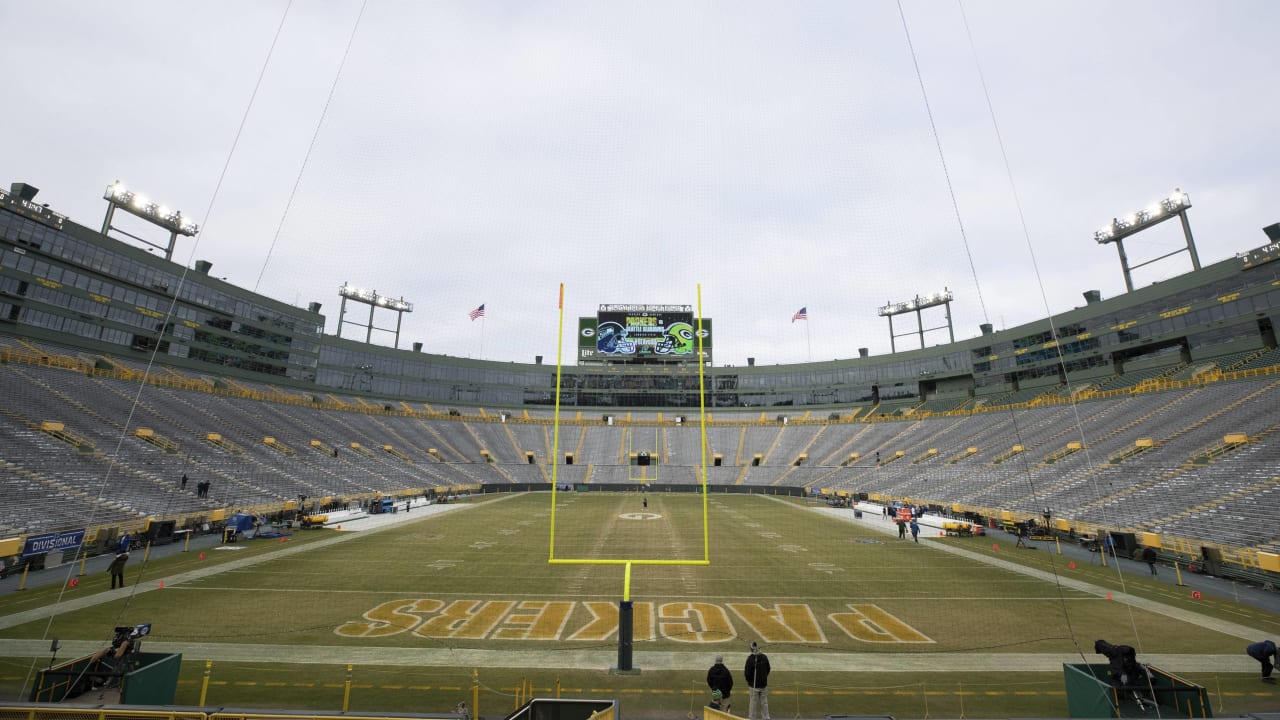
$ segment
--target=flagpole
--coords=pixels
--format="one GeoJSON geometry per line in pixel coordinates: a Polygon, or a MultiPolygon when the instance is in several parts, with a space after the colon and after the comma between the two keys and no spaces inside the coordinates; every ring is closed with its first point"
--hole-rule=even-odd
{"type": "Polygon", "coordinates": [[[806,339],[808,350],[808,361],[812,363],[812,352],[808,318],[806,317],[805,321],[806,335],[806,339]]]}
{"type": "Polygon", "coordinates": [[[484,340],[486,315],[481,315],[482,324],[482,328],[479,359],[483,359],[484,340]]]}

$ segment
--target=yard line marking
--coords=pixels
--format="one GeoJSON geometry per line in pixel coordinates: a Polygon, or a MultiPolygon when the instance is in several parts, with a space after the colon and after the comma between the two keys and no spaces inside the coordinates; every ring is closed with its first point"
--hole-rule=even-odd
{"type": "MultiPolygon", "coordinates": [[[[797,596],[779,595],[718,595],[726,601],[759,600],[774,600],[786,602],[825,601],[843,602],[849,600],[880,601],[905,601],[954,602],[958,601],[993,602],[1097,601],[1105,599],[1091,594],[1061,598],[1054,596],[1012,598],[999,595],[974,595],[952,596],[884,594],[846,594],[830,596],[808,595],[797,596]]],[[[411,595],[416,591],[359,589],[349,590],[321,588],[304,589],[296,588],[228,586],[182,586],[171,590],[269,593],[312,593],[328,596],[337,594],[402,596],[411,595]]],[[[487,593],[432,590],[431,595],[440,596],[475,598],[482,595],[484,599],[530,599],[535,594],[525,593],[487,593]]],[[[617,599],[618,593],[610,593],[549,592],[536,594],[536,598],[586,598],[617,599]]],[[[644,595],[635,592],[636,596],[657,601],[668,600],[702,599],[706,594],[698,593],[690,595],[666,593],[659,595],[644,595]]],[[[854,573],[852,579],[861,579],[861,575],[854,573]]]]}

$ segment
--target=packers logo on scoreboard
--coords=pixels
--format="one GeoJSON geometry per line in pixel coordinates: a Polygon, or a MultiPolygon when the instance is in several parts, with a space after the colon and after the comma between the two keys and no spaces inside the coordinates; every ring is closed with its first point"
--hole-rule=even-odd
{"type": "Polygon", "coordinates": [[[703,317],[701,331],[689,306],[665,306],[643,305],[611,306],[605,305],[595,318],[579,317],[579,359],[593,358],[625,362],[629,360],[644,358],[651,360],[694,360],[697,356],[700,335],[703,351],[709,362],[711,341],[710,320],[703,317]],[[627,308],[617,310],[605,308],[627,308]]]}

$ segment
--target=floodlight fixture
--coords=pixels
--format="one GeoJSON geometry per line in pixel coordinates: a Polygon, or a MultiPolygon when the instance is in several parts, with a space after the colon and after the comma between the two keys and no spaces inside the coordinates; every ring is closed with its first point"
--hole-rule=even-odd
{"type": "Polygon", "coordinates": [[[951,343],[955,343],[950,306],[955,296],[948,288],[941,292],[937,292],[926,295],[917,295],[909,300],[898,302],[889,302],[878,309],[878,315],[888,318],[891,344],[891,352],[896,352],[896,337],[911,333],[895,334],[893,326],[893,316],[915,312],[917,321],[917,329],[915,333],[919,335],[921,349],[924,348],[924,333],[928,331],[948,329],[951,343]],[[931,328],[923,328],[922,311],[942,305],[945,309],[946,324],[931,328]]]}
{"type": "Polygon", "coordinates": [[[1159,261],[1185,250],[1189,253],[1194,270],[1200,270],[1200,264],[1186,213],[1191,206],[1189,195],[1176,187],[1168,196],[1152,203],[1145,208],[1113,219],[1111,223],[1094,232],[1094,240],[1099,244],[1116,243],[1127,289],[1130,293],[1134,289],[1130,270],[1159,261]],[[1134,266],[1130,266],[1122,242],[1124,238],[1175,217],[1179,217],[1183,229],[1186,246],[1134,266]]]}
{"type": "Polygon", "coordinates": [[[177,235],[191,237],[199,233],[199,227],[192,218],[161,204],[150,201],[143,195],[124,186],[119,180],[107,186],[103,198],[109,203],[101,233],[106,236],[112,228],[131,238],[149,246],[165,250],[165,259],[171,261],[177,235]],[[169,245],[160,245],[130,234],[110,225],[117,207],[170,232],[169,245]]]}
{"type": "Polygon", "coordinates": [[[951,291],[945,289],[940,293],[934,293],[927,295],[918,295],[909,300],[896,303],[888,303],[878,309],[878,315],[883,316],[889,316],[911,312],[946,304],[952,301],[954,297],[951,291]]]}
{"type": "Polygon", "coordinates": [[[401,298],[394,298],[378,295],[376,291],[356,287],[345,283],[339,290],[340,296],[360,302],[401,312],[412,312],[413,308],[412,303],[401,298]]]}
{"type": "Polygon", "coordinates": [[[185,216],[179,211],[172,211],[165,206],[148,200],[143,196],[126,188],[118,181],[107,187],[104,198],[129,212],[152,222],[171,231],[189,237],[198,234],[199,227],[190,216],[185,216]]]}
{"type": "Polygon", "coordinates": [[[372,330],[376,329],[395,333],[395,345],[397,349],[403,312],[413,312],[413,304],[401,298],[392,298],[387,296],[379,295],[376,291],[355,286],[345,282],[338,291],[341,298],[338,327],[338,336],[341,337],[342,325],[349,322],[360,326],[358,322],[345,320],[345,306],[348,299],[371,306],[367,323],[361,326],[366,328],[366,343],[370,342],[372,330]],[[383,308],[391,310],[397,313],[397,323],[395,329],[385,328],[376,328],[373,323],[374,317],[374,311],[378,308],[383,308]]]}

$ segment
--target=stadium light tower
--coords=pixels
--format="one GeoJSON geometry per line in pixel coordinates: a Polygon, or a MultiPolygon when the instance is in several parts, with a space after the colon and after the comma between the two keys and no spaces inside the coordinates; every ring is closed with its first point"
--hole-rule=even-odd
{"type": "Polygon", "coordinates": [[[413,311],[413,304],[401,298],[398,299],[379,295],[373,290],[367,290],[344,283],[339,289],[339,294],[341,298],[337,337],[341,337],[343,323],[355,324],[366,328],[366,343],[370,343],[372,330],[377,329],[388,332],[393,332],[395,336],[395,349],[398,347],[402,317],[404,313],[413,311]],[[368,322],[363,325],[355,321],[345,321],[345,307],[348,299],[370,305],[368,322]],[[394,330],[387,328],[376,328],[373,323],[375,310],[380,307],[397,312],[397,322],[394,330]]]}
{"type": "Polygon", "coordinates": [[[893,326],[893,316],[914,312],[917,318],[917,330],[920,340],[920,348],[924,348],[924,333],[928,331],[939,330],[944,328],[948,329],[951,343],[955,343],[950,307],[950,303],[954,298],[952,292],[945,288],[943,292],[925,296],[918,295],[907,301],[895,303],[891,302],[878,309],[878,315],[888,318],[889,323],[891,346],[891,352],[896,352],[896,337],[911,333],[895,334],[893,326]],[[946,325],[932,328],[924,328],[921,313],[924,309],[939,306],[945,306],[946,325]]]}
{"type": "Polygon", "coordinates": [[[165,251],[165,259],[171,262],[178,235],[193,236],[199,232],[199,226],[189,217],[185,216],[179,211],[169,209],[163,205],[148,200],[140,194],[126,188],[121,182],[117,181],[107,187],[103,198],[108,201],[108,207],[101,232],[105,236],[112,229],[139,242],[165,251]],[[112,226],[111,222],[117,207],[171,232],[167,246],[156,244],[112,226]]]}
{"type": "Polygon", "coordinates": [[[1184,251],[1188,251],[1195,271],[1201,268],[1186,212],[1191,206],[1189,195],[1176,188],[1169,196],[1151,204],[1147,208],[1129,214],[1121,218],[1113,218],[1112,222],[1094,233],[1094,239],[1099,244],[1116,243],[1127,289],[1131,293],[1134,289],[1131,274],[1131,270],[1153,263],[1184,251]],[[1178,249],[1134,266],[1130,266],[1122,242],[1124,238],[1175,217],[1180,218],[1186,244],[1185,248],[1178,249]]]}

